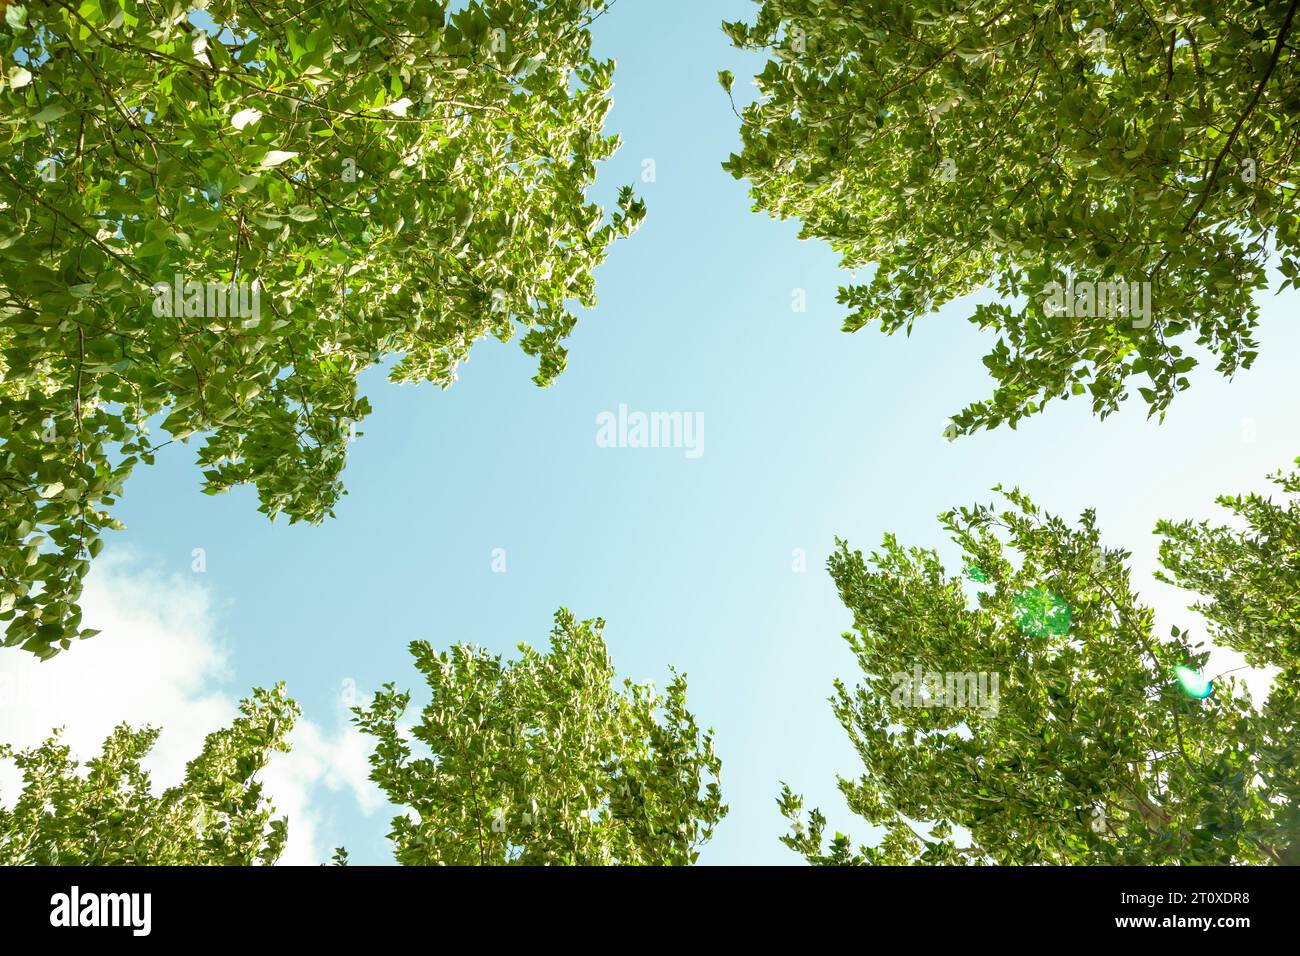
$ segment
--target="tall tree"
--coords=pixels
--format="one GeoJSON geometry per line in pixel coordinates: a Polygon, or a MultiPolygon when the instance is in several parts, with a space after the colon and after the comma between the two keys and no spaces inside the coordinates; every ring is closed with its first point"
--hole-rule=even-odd
{"type": "Polygon", "coordinates": [[[588,26],[606,0],[493,0],[452,5],[444,0],[378,0],[362,4],[303,4],[294,0],[211,0],[202,12],[147,0],[35,0],[6,6],[0,26],[0,564],[0,622],[7,622],[2,642],[47,658],[94,631],[82,628],[77,598],[104,529],[121,527],[110,512],[131,469],[166,445],[196,435],[207,494],[252,482],[264,512],[317,523],[337,505],[347,444],[370,407],[355,385],[359,372],[392,358],[390,378],[450,385],[475,340],[522,333],[522,348],[538,360],[537,384],[547,385],[565,366],[563,340],[576,323],[568,303],[594,304],[593,272],[614,239],[637,226],[645,209],[626,187],[611,217],[584,197],[599,163],[616,151],[617,137],[603,135],[614,64],[593,58],[588,26]]]}
{"type": "Polygon", "coordinates": [[[520,658],[511,663],[464,644],[440,653],[424,642],[411,643],[416,666],[428,683],[432,698],[408,733],[405,718],[411,695],[387,684],[369,707],[356,708],[357,726],[376,739],[371,777],[405,813],[394,818],[390,835],[401,864],[496,865],[672,865],[693,863],[724,813],[711,730],[702,734],[686,705],[686,677],[675,674],[662,696],[649,685],[625,681],[617,691],[615,669],[603,639],[602,620],[579,621],[563,609],[556,616],[548,654],[519,644],[520,658]]]}
{"type": "Polygon", "coordinates": [[[0,865],[247,865],[275,863],[287,840],[287,820],[278,817],[255,777],[275,751],[287,751],[286,740],[300,710],[279,685],[270,691],[258,689],[240,705],[241,714],[230,726],[208,735],[201,754],[189,763],[183,782],[157,796],[151,792],[149,775],[140,767],[159,735],[157,728],[135,731],[123,723],[105,741],[101,755],[81,767],[56,734],[39,747],[18,751],[0,744],[0,757],[14,760],[23,776],[24,788],[8,810],[0,802],[0,865]]]}
{"type": "Polygon", "coordinates": [[[742,151],[723,164],[735,177],[748,179],[756,208],[802,222],[801,237],[826,239],[848,268],[875,267],[868,281],[840,289],[848,332],[874,322],[890,334],[952,300],[991,285],[1000,298],[974,307],[969,321],[998,337],[984,361],[996,382],[993,394],[954,415],[951,436],[1022,419],[1053,399],[1085,394],[1103,418],[1127,398],[1133,378],[1151,413],[1162,415],[1197,363],[1191,342],[1212,356],[1225,377],[1250,366],[1256,354],[1257,292],[1267,286],[1265,260],[1276,252],[1286,287],[1300,283],[1300,233],[1297,201],[1300,89],[1296,52],[1298,0],[1189,0],[1157,5],[1134,0],[1033,4],[985,0],[887,1],[843,4],[809,0],[763,0],[755,22],[723,25],[737,46],[773,56],[755,80],[760,97],[742,112],[742,151]]]}
{"type": "Polygon", "coordinates": [[[903,547],[891,536],[867,559],[841,541],[829,567],[842,599],[854,615],[854,632],[845,635],[865,677],[856,688],[837,681],[831,704],[865,765],[862,777],[838,782],[851,810],[884,831],[877,845],[854,847],[847,834],[825,840],[826,817],[817,809],[804,818],[802,799],[785,786],[778,803],[793,827],[782,841],[814,863],[1051,864],[1261,863],[1294,861],[1300,844],[1296,813],[1300,802],[1300,716],[1294,656],[1283,657],[1292,677],[1278,677],[1266,705],[1257,711],[1234,677],[1202,678],[1209,653],[1175,625],[1166,639],[1155,636],[1153,614],[1132,592],[1126,551],[1102,548],[1093,511],[1084,512],[1077,528],[1042,512],[1018,491],[1009,491],[1004,510],[981,506],[950,511],[940,519],[961,556],[968,580],[946,572],[936,551],[903,547]],[[967,697],[975,675],[987,675],[983,700],[967,697]]]}

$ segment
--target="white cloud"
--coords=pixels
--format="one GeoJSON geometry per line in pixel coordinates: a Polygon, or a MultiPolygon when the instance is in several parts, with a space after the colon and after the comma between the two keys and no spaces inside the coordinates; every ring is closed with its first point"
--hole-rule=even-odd
{"type": "MultiPolygon", "coordinates": [[[[186,763],[200,752],[204,737],[236,716],[237,701],[251,689],[231,687],[231,649],[217,634],[211,593],[191,578],[151,572],[129,558],[105,554],[89,576],[83,600],[84,621],[103,632],[44,663],[16,649],[0,649],[0,740],[21,747],[37,745],[57,726],[65,727],[64,739],[79,759],[97,755],[104,739],[118,723],[163,728],[146,766],[158,791],[181,780],[186,763]]],[[[367,742],[339,713],[333,733],[302,717],[291,734],[291,753],[276,755],[261,776],[279,814],[289,817],[289,842],[280,862],[287,864],[316,864],[327,860],[332,846],[322,845],[323,815],[315,800],[321,789],[351,791],[363,812],[370,813],[383,803],[368,777],[367,742]]],[[[0,764],[0,802],[10,802],[21,780],[8,762],[0,764]]]]}

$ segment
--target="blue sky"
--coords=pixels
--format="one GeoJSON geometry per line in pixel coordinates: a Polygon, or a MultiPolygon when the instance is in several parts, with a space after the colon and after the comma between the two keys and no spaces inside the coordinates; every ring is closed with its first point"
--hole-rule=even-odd
{"type": "MultiPolygon", "coordinates": [[[[792,863],[774,800],[783,779],[859,839],[868,831],[843,808],[834,774],[854,774],[858,765],[826,702],[833,678],[857,676],[840,634],[850,623],[823,565],[837,534],[866,551],[891,529],[907,544],[942,545],[935,516],[950,506],[989,499],[993,483],[1018,484],[1049,509],[1070,516],[1095,505],[1107,544],[1132,549],[1140,588],[1165,614],[1179,608],[1178,595],[1148,582],[1156,518],[1212,515],[1215,494],[1255,488],[1299,453],[1294,376],[1296,295],[1267,296],[1257,366],[1230,384],[1203,367],[1162,426],[1136,405],[1099,423],[1081,400],[1057,405],[1018,428],[947,442],[941,433],[948,416],[992,387],[980,360],[992,341],[964,321],[972,302],[957,303],[920,322],[910,338],[843,332],[835,292],[844,277],[826,245],[796,240],[797,227],[750,211],[746,188],[719,167],[738,144],[737,123],[715,73],[731,68],[741,100],[761,61],[731,49],[718,23],[753,16],[751,2],[621,1],[595,25],[597,52],[619,60],[610,129],[623,135],[623,149],[600,170],[600,197],[631,181],[649,206],[644,228],[618,245],[597,275],[599,306],[580,315],[567,370],[549,390],[532,386],[533,363],[512,343],[480,342],[452,390],[392,385],[374,371],[361,383],[374,407],[343,476],[349,491],[334,520],[318,528],[266,522],[248,488],[214,498],[201,495],[191,447],[175,446],[132,478],[118,513],[130,530],[110,537],[105,553],[160,591],[202,589],[211,632],[229,664],[211,677],[230,696],[282,679],[326,735],[339,731],[339,690],[352,680],[363,695],[385,681],[414,685],[406,643],[470,641],[507,654],[520,640],[544,645],[556,607],[607,620],[606,639],[623,674],[664,684],[670,663],[689,674],[692,708],[717,734],[730,813],[702,858],[707,863],[792,863]],[[622,404],[638,410],[701,412],[705,423],[703,456],[689,460],[680,449],[597,448],[596,416],[622,404]],[[206,572],[190,571],[194,548],[206,551],[206,572]],[[792,571],[795,548],[807,552],[807,573],[792,571]],[[491,570],[496,547],[506,549],[506,573],[491,570]],[[806,312],[791,308],[796,289],[806,290],[806,312]],[[642,182],[644,160],[654,160],[655,182],[642,182]]],[[[363,812],[350,789],[312,790],[320,847],[346,844],[356,863],[389,861],[386,810],[363,812]]],[[[106,630],[95,642],[132,639],[106,630]]]]}

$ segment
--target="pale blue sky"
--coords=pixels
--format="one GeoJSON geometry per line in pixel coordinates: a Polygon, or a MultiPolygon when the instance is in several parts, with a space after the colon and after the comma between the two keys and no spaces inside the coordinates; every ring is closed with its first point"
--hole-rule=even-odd
{"type": "MultiPolygon", "coordinates": [[[[535,368],[514,344],[480,343],[451,391],[389,385],[379,373],[362,380],[374,407],[344,475],[349,491],[334,520],[318,528],[267,523],[247,488],[214,499],[200,495],[192,448],[174,447],[131,480],[119,512],[130,530],[110,537],[107,552],[128,550],[145,565],[189,576],[192,548],[204,547],[218,630],[233,654],[230,693],[282,679],[318,724],[335,727],[339,685],[350,677],[363,693],[386,681],[413,686],[408,641],[472,641],[506,653],[519,641],[544,644],[555,608],[607,619],[606,639],[623,674],[663,683],[670,663],[690,674],[690,700],[701,721],[716,728],[730,813],[703,858],[710,863],[791,863],[774,800],[782,778],[860,839],[865,827],[849,818],[834,787],[836,772],[855,774],[858,765],[825,701],[834,678],[857,676],[839,634],[850,622],[822,565],[837,533],[866,551],[891,529],[906,543],[940,545],[935,515],[952,505],[987,499],[993,483],[1019,484],[1049,509],[1071,516],[1095,504],[1108,543],[1132,549],[1139,570],[1151,567],[1156,518],[1210,514],[1215,493],[1254,487],[1300,452],[1296,421],[1294,294],[1267,300],[1257,368],[1229,384],[1203,368],[1162,427],[1135,405],[1102,424],[1081,401],[1059,404],[1019,428],[947,443],[941,434],[947,416],[991,388],[980,359],[991,342],[963,321],[971,305],[962,302],[920,322],[911,338],[842,333],[835,291],[843,278],[828,247],[796,241],[797,226],[750,212],[746,188],[719,168],[738,143],[735,118],[714,77],[721,68],[735,71],[739,99],[762,62],[732,50],[718,23],[753,16],[749,1],[623,0],[596,23],[597,51],[619,60],[610,129],[622,133],[624,148],[600,170],[600,197],[632,181],[649,206],[644,229],[618,245],[598,275],[599,308],[581,314],[566,373],[547,391],[529,383],[535,368]],[[679,450],[597,448],[595,416],[622,403],[634,409],[703,412],[704,454],[692,461],[679,450]],[[492,573],[492,549],[506,548],[508,573],[492,573]],[[807,574],[790,570],[795,548],[808,552],[807,574]],[[807,312],[791,311],[795,288],[807,289],[807,312]],[[656,182],[639,181],[645,159],[655,161],[656,182]]],[[[322,792],[322,842],[347,844],[356,863],[389,861],[386,812],[362,815],[348,794],[322,792]]]]}

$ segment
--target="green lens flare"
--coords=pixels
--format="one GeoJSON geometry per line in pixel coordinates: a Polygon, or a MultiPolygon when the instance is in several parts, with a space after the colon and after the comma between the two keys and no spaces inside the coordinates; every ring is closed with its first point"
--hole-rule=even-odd
{"type": "Polygon", "coordinates": [[[1201,673],[1189,667],[1177,664],[1173,669],[1176,677],[1183,691],[1189,696],[1196,699],[1204,699],[1212,693],[1213,685],[1211,680],[1207,680],[1201,673]]]}
{"type": "Polygon", "coordinates": [[[1036,588],[1022,592],[1014,597],[1012,603],[1016,621],[1021,633],[1036,637],[1063,636],[1070,630],[1070,609],[1062,597],[1052,591],[1036,588]]]}

